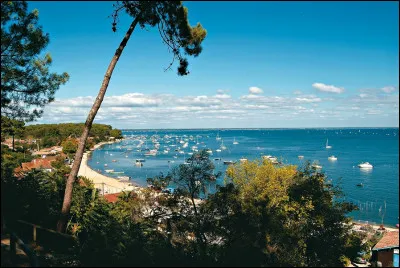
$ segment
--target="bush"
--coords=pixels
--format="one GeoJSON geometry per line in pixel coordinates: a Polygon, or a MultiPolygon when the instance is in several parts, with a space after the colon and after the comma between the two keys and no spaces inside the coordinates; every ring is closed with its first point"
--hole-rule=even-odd
{"type": "Polygon", "coordinates": [[[341,263],[344,267],[349,267],[351,263],[351,260],[347,257],[343,255],[339,258],[339,259],[341,263]]]}

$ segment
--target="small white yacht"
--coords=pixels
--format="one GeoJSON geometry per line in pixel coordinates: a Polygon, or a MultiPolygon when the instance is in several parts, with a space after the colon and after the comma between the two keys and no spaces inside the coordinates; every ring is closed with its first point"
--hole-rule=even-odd
{"type": "Polygon", "coordinates": [[[241,158],[240,161],[240,162],[244,163],[242,162],[245,162],[249,160],[245,158],[241,158]]]}
{"type": "Polygon", "coordinates": [[[312,165],[310,166],[316,169],[322,169],[322,166],[318,164],[320,163],[318,161],[314,161],[312,165]]]}
{"type": "Polygon", "coordinates": [[[212,154],[212,150],[208,149],[206,152],[209,154],[212,154]]]}
{"type": "Polygon", "coordinates": [[[240,144],[236,141],[235,137],[233,143],[235,145],[240,144]]]}
{"type": "Polygon", "coordinates": [[[110,173],[114,172],[114,169],[106,169],[105,172],[110,173]]]}
{"type": "Polygon", "coordinates": [[[278,164],[278,162],[277,158],[270,155],[265,155],[261,156],[264,157],[262,158],[270,161],[274,164],[278,164]]]}
{"type": "Polygon", "coordinates": [[[336,161],[337,160],[337,156],[336,158],[333,154],[332,156],[330,156],[329,155],[328,160],[332,161],[336,161]]]}
{"type": "Polygon", "coordinates": [[[221,149],[216,149],[216,152],[221,152],[221,149]]]}
{"type": "Polygon", "coordinates": [[[147,152],[143,155],[148,156],[156,156],[157,152],[157,150],[151,150],[147,152]]]}
{"type": "Polygon", "coordinates": [[[312,167],[314,167],[316,169],[322,169],[322,166],[317,164],[313,164],[312,167]]]}
{"type": "Polygon", "coordinates": [[[304,159],[304,156],[303,155],[299,155],[298,158],[299,159],[304,159]]]}
{"type": "Polygon", "coordinates": [[[373,166],[368,162],[364,162],[362,163],[361,163],[357,166],[360,168],[373,168],[373,166]]]}

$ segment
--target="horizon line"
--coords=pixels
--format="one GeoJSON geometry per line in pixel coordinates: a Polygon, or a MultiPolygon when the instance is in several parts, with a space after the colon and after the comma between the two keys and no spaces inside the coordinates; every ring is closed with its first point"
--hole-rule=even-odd
{"type": "Polygon", "coordinates": [[[288,129],[397,129],[400,127],[396,126],[398,127],[284,127],[270,128],[258,127],[230,128],[123,128],[119,129],[122,131],[127,130],[267,130],[288,129]]]}

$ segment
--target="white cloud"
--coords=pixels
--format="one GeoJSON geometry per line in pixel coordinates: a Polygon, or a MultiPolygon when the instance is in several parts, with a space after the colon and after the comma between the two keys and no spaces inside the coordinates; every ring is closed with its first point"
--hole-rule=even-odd
{"type": "Polygon", "coordinates": [[[390,93],[396,90],[396,88],[392,86],[386,86],[380,89],[382,90],[382,91],[386,93],[390,93]]]}
{"type": "MultiPolygon", "coordinates": [[[[292,120],[299,120],[303,122],[318,122],[318,115],[323,115],[325,121],[320,121],[321,124],[329,124],[330,120],[343,118],[378,117],[388,113],[390,118],[398,119],[398,93],[384,94],[377,89],[374,94],[363,92],[347,97],[321,98],[314,94],[276,95],[252,94],[234,97],[221,90],[216,95],[194,95],[178,96],[171,94],[155,94],[129,93],[121,95],[106,96],[95,120],[96,123],[110,124],[116,127],[133,128],[138,125],[149,128],[166,127],[231,127],[235,124],[242,127],[263,127],[269,123],[279,121],[277,117],[292,120]],[[261,121],[264,125],[260,126],[261,121]]],[[[84,122],[95,98],[91,96],[83,96],[65,99],[59,99],[45,107],[45,111],[40,123],[84,122]]],[[[286,123],[286,127],[291,127],[290,123],[286,123]]]]}
{"type": "Polygon", "coordinates": [[[328,85],[321,83],[315,83],[311,85],[318,90],[324,92],[337,93],[339,94],[344,92],[344,88],[340,88],[332,85],[328,85]]]}
{"type": "Polygon", "coordinates": [[[219,94],[215,95],[215,98],[220,99],[227,99],[231,98],[231,96],[227,94],[219,94]]]}
{"type": "Polygon", "coordinates": [[[299,90],[295,90],[293,93],[293,94],[298,95],[302,94],[302,91],[299,90]]]}
{"type": "Polygon", "coordinates": [[[263,92],[263,90],[257,87],[250,87],[249,89],[249,93],[252,94],[262,94],[263,92]]]}

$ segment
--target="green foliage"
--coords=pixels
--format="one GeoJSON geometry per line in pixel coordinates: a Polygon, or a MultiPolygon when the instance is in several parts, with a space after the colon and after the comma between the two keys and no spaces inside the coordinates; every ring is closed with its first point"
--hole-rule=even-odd
{"type": "Polygon", "coordinates": [[[188,62],[184,55],[197,57],[201,53],[202,49],[201,44],[205,38],[207,33],[200,23],[193,27],[190,26],[188,19],[188,9],[182,5],[182,1],[121,1],[114,5],[115,9],[113,16],[113,31],[116,31],[118,15],[121,10],[125,10],[127,14],[136,19],[141,28],[145,28],[147,25],[153,27],[157,26],[159,32],[163,42],[168,48],[173,55],[173,60],[167,69],[170,69],[175,60],[179,60],[178,75],[185,75],[189,74],[188,68],[188,62]]]}
{"type": "Polygon", "coordinates": [[[1,118],[1,137],[2,141],[5,140],[6,136],[16,137],[19,138],[23,137],[25,133],[25,124],[23,121],[19,120],[12,119],[2,115],[1,118]]]}
{"type": "Polygon", "coordinates": [[[49,67],[53,61],[49,53],[42,57],[39,56],[49,42],[49,36],[42,31],[42,27],[38,23],[38,11],[34,10],[30,13],[27,12],[27,3],[24,1],[1,1],[1,21],[2,25],[1,30],[1,113],[10,117],[22,119],[29,121],[41,116],[43,107],[54,100],[54,95],[60,86],[68,81],[69,77],[67,73],[59,75],[55,73],[49,73],[49,67]]]}
{"type": "Polygon", "coordinates": [[[78,147],[78,141],[75,139],[73,139],[69,138],[62,142],[61,145],[63,148],[63,152],[67,154],[73,154],[77,151],[78,147]]]}
{"type": "MultiPolygon", "coordinates": [[[[61,145],[62,141],[63,141],[69,138],[79,138],[83,131],[84,127],[84,123],[64,123],[60,124],[41,124],[29,125],[25,127],[24,137],[27,138],[40,139],[40,147],[49,147],[57,145],[61,145]]],[[[107,141],[109,136],[112,136],[111,133],[121,133],[121,131],[116,129],[112,129],[111,125],[97,124],[93,124],[92,128],[89,134],[89,137],[93,137],[94,139],[87,142],[86,148],[88,149],[96,143],[103,141],[107,141]]]]}
{"type": "MultiPolygon", "coordinates": [[[[345,215],[356,208],[351,204],[341,201],[342,192],[339,188],[326,182],[325,175],[317,172],[308,166],[298,170],[293,166],[276,167],[267,161],[251,161],[228,167],[226,185],[217,187],[215,194],[209,194],[202,203],[195,198],[207,194],[202,186],[213,181],[213,165],[205,151],[194,154],[186,163],[175,168],[166,176],[161,176],[148,180],[160,191],[171,185],[177,188],[172,195],[148,188],[142,190],[141,195],[130,192],[121,193],[116,203],[109,203],[100,196],[88,179],[80,178],[74,185],[71,213],[68,223],[67,231],[79,238],[77,257],[83,266],[191,266],[195,265],[214,266],[342,266],[357,256],[358,252],[368,249],[369,243],[362,244],[365,234],[352,231],[345,215]]],[[[65,181],[61,163],[59,158],[55,173],[34,172],[20,181],[7,182],[6,193],[7,215],[18,213],[15,217],[36,221],[40,218],[43,225],[54,226],[62,200],[65,181]]]]}
{"type": "Polygon", "coordinates": [[[110,132],[110,136],[116,138],[116,139],[120,139],[123,138],[122,133],[122,131],[118,129],[112,129],[110,132]]]}
{"type": "Polygon", "coordinates": [[[25,153],[18,151],[13,151],[9,149],[7,145],[1,145],[1,178],[9,178],[13,177],[14,173],[14,169],[20,166],[24,162],[30,162],[34,157],[29,154],[30,153],[25,153]]]}

